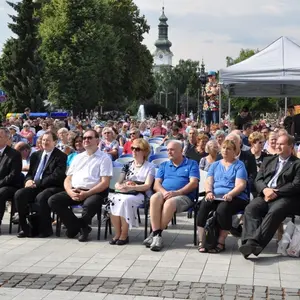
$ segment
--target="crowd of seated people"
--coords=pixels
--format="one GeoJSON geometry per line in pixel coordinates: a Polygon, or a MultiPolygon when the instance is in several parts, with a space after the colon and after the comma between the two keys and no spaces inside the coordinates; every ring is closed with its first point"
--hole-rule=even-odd
{"type": "Polygon", "coordinates": [[[212,126],[210,132],[203,131],[198,123],[191,120],[160,120],[151,119],[141,122],[133,120],[102,123],[93,125],[90,121],[85,124],[76,119],[56,120],[49,118],[32,120],[26,112],[23,118],[9,119],[0,130],[0,221],[2,221],[7,201],[12,202],[12,211],[18,213],[21,231],[17,234],[19,238],[35,236],[28,222],[29,211],[36,211],[39,237],[49,237],[53,235],[51,212],[55,212],[66,227],[66,237],[71,238],[77,237],[80,242],[87,242],[92,229],[91,225],[92,219],[99,211],[103,204],[107,204],[115,233],[109,244],[122,246],[129,243],[129,229],[139,226],[137,209],[149,197],[152,233],[142,243],[153,251],[160,251],[164,246],[162,233],[166,229],[174,214],[186,211],[193,206],[197,196],[201,170],[207,172],[205,187],[205,198],[201,202],[197,217],[199,243],[198,247],[199,253],[206,252],[204,237],[204,228],[209,212],[216,211],[217,220],[220,230],[218,244],[210,253],[219,253],[225,250],[225,242],[227,235],[235,228],[232,224],[232,216],[244,210],[244,216],[238,224],[242,238],[241,252],[246,259],[250,254],[258,255],[266,246],[283,220],[295,211],[298,205],[296,196],[300,189],[300,163],[295,155],[294,140],[283,128],[275,132],[265,128],[253,132],[252,124],[243,124],[242,130],[234,129],[229,133],[216,125],[212,126]],[[160,138],[161,144],[165,146],[166,160],[157,166],[148,161],[149,155],[153,153],[153,147],[146,140],[150,138],[160,138]],[[114,170],[114,161],[122,154],[131,155],[133,160],[123,166],[113,192],[108,189],[114,170]],[[80,205],[82,209],[81,217],[77,216],[69,207],[80,205]]]}

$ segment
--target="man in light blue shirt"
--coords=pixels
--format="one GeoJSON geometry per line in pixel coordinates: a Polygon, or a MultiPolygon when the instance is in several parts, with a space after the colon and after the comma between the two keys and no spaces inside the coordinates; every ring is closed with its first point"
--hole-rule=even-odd
{"type": "Polygon", "coordinates": [[[161,164],[157,173],[154,186],[155,193],[150,200],[150,214],[152,229],[153,231],[148,238],[144,240],[144,245],[154,251],[160,251],[163,247],[162,232],[167,226],[171,220],[175,212],[182,212],[188,210],[192,205],[197,193],[198,183],[200,178],[198,165],[196,161],[187,159],[182,153],[182,142],[174,140],[168,144],[167,148],[169,160],[161,164]]]}

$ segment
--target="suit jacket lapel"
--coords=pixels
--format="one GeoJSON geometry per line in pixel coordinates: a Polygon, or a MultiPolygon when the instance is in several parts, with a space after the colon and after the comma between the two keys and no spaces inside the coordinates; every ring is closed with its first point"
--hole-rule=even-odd
{"type": "Polygon", "coordinates": [[[278,156],[275,156],[277,157],[273,157],[275,158],[270,162],[268,170],[269,170],[269,174],[268,174],[270,177],[270,179],[274,177],[272,176],[274,176],[276,172],[276,168],[278,161],[278,156]]]}
{"type": "Polygon", "coordinates": [[[7,158],[7,153],[9,149],[8,150],[8,146],[6,146],[5,151],[4,149],[2,156],[1,154],[0,169],[2,169],[5,162],[7,158]]]}
{"type": "Polygon", "coordinates": [[[279,177],[280,176],[292,166],[295,160],[291,157],[285,164],[283,167],[282,171],[279,173],[279,177]]]}
{"type": "Polygon", "coordinates": [[[42,157],[43,151],[40,151],[39,153],[38,160],[37,160],[33,174],[35,175],[37,172],[40,162],[42,157]]]}
{"type": "MultiPolygon", "coordinates": [[[[44,172],[46,170],[51,162],[54,158],[54,153],[56,150],[56,148],[54,148],[51,154],[49,159],[48,160],[46,165],[44,169],[44,172]]],[[[58,151],[60,151],[59,149],[58,151]]]]}

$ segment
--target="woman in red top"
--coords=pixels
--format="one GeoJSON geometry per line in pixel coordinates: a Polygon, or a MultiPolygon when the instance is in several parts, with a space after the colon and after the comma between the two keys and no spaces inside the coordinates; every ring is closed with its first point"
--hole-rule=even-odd
{"type": "Polygon", "coordinates": [[[30,129],[30,126],[28,122],[24,122],[23,127],[23,128],[20,133],[20,134],[22,137],[27,139],[28,143],[32,145],[33,144],[33,140],[34,134],[30,129]]]}

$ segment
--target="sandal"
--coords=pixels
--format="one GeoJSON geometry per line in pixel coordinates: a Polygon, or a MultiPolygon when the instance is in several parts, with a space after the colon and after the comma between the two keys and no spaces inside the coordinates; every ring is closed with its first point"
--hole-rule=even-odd
{"type": "Polygon", "coordinates": [[[202,241],[200,241],[198,245],[198,252],[201,253],[206,253],[207,251],[207,249],[203,247],[202,241]]]}
{"type": "Polygon", "coordinates": [[[210,249],[208,252],[212,254],[215,254],[223,252],[226,250],[225,245],[226,244],[218,243],[216,247],[214,249],[210,249]]]}

